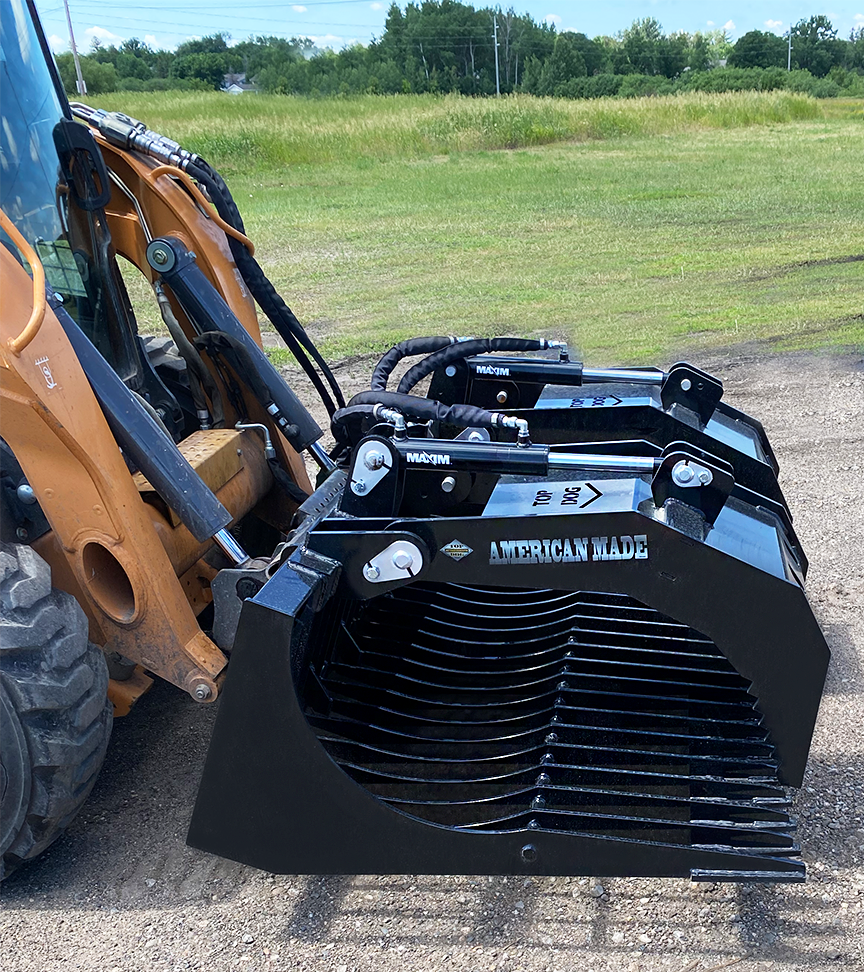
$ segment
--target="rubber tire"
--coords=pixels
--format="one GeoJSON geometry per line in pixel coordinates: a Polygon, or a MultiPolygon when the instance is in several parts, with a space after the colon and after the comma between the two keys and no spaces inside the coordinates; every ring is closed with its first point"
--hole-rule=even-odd
{"type": "Polygon", "coordinates": [[[73,596],[52,588],[50,568],[29,546],[2,542],[0,548],[0,732],[2,739],[0,758],[0,878],[45,850],[68,826],[91,791],[105,756],[113,721],[113,708],[107,697],[108,671],[103,652],[88,641],[88,621],[73,596]]]}

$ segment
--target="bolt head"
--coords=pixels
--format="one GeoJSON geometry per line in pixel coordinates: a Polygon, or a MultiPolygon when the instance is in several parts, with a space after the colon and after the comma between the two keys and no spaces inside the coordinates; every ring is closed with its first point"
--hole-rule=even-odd
{"type": "Polygon", "coordinates": [[[681,382],[680,386],[682,390],[686,392],[690,390],[692,386],[690,379],[684,378],[681,382]]]}
{"type": "Polygon", "coordinates": [[[378,580],[377,579],[380,575],[380,568],[375,565],[367,564],[363,570],[364,577],[370,581],[378,580]]]}
{"type": "Polygon", "coordinates": [[[480,432],[475,430],[470,433],[469,432],[468,441],[475,442],[485,441],[484,436],[480,432]]]}
{"type": "Polygon", "coordinates": [[[152,258],[153,262],[161,266],[167,264],[170,258],[168,252],[163,248],[159,247],[154,249],[152,252],[152,258]]]}
{"type": "Polygon", "coordinates": [[[361,480],[357,480],[352,483],[352,490],[357,494],[362,494],[366,492],[367,488],[365,481],[361,480]]]}
{"type": "Polygon", "coordinates": [[[441,489],[446,493],[452,492],[455,487],[456,483],[455,477],[450,476],[446,476],[442,481],[441,485],[441,489]]]}
{"type": "Polygon", "coordinates": [[[703,485],[707,485],[711,483],[713,479],[713,477],[710,471],[704,468],[698,475],[699,482],[703,485]]]}
{"type": "Polygon", "coordinates": [[[672,469],[672,475],[673,481],[680,485],[685,485],[691,483],[695,476],[694,470],[689,465],[684,462],[680,462],[672,469]]]}
{"type": "Polygon", "coordinates": [[[410,552],[403,550],[396,550],[392,556],[392,562],[397,569],[406,570],[410,568],[414,562],[414,557],[410,552]]]}
{"type": "Polygon", "coordinates": [[[445,374],[449,377],[454,377],[456,373],[456,369],[454,365],[450,365],[445,368],[445,374]]]}
{"type": "Polygon", "coordinates": [[[28,532],[24,527],[19,527],[16,531],[16,535],[18,539],[24,541],[28,539],[28,532]]]}
{"type": "Polygon", "coordinates": [[[211,696],[211,691],[208,685],[204,683],[199,683],[194,690],[194,696],[197,701],[205,701],[211,696]]]}
{"type": "Polygon", "coordinates": [[[385,457],[382,452],[375,450],[371,450],[366,453],[364,457],[364,465],[371,470],[377,470],[383,467],[385,462],[385,457]]]}
{"type": "Polygon", "coordinates": [[[22,504],[29,505],[35,504],[37,499],[35,493],[30,485],[26,483],[22,483],[16,490],[16,494],[18,499],[22,504]]]}
{"type": "Polygon", "coordinates": [[[508,399],[508,395],[506,391],[502,390],[496,395],[497,402],[502,405],[506,403],[508,399]]]}

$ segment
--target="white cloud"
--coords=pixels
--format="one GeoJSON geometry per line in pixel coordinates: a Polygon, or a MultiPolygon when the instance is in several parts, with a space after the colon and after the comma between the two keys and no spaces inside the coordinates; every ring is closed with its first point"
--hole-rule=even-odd
{"type": "Polygon", "coordinates": [[[864,22],[864,14],[860,13],[856,14],[855,14],[853,19],[856,23],[860,23],[864,22]]]}
{"type": "Polygon", "coordinates": [[[775,30],[783,26],[783,21],[779,20],[765,20],[765,26],[771,30],[775,30]]]}
{"type": "Polygon", "coordinates": [[[545,22],[550,25],[558,25],[562,23],[562,18],[559,14],[550,13],[544,17],[545,22]]]}
{"type": "Polygon", "coordinates": [[[340,36],[329,33],[325,35],[308,35],[315,45],[321,47],[325,47],[344,46],[345,42],[344,38],[340,36]]]}
{"type": "Polygon", "coordinates": [[[292,10],[296,12],[301,13],[307,12],[307,7],[300,5],[292,5],[292,10]]]}
{"type": "Polygon", "coordinates": [[[378,2],[370,3],[370,9],[375,10],[373,11],[378,11],[383,9],[383,4],[378,2]]]}
{"type": "Polygon", "coordinates": [[[102,45],[116,45],[123,42],[124,38],[104,28],[97,26],[93,26],[84,30],[84,37],[91,41],[97,38],[102,45]]]}
{"type": "Polygon", "coordinates": [[[146,34],[144,38],[144,42],[150,47],[154,47],[158,44],[156,36],[151,34],[146,34]]]}
{"type": "Polygon", "coordinates": [[[55,34],[52,34],[47,38],[48,44],[53,53],[57,54],[66,50],[68,46],[68,42],[66,39],[55,34]]]}
{"type": "Polygon", "coordinates": [[[723,25],[723,30],[728,31],[733,31],[737,28],[735,24],[731,19],[723,25]]]}
{"type": "Polygon", "coordinates": [[[707,26],[712,28],[715,26],[715,22],[710,20],[708,21],[707,22],[707,26]]]}

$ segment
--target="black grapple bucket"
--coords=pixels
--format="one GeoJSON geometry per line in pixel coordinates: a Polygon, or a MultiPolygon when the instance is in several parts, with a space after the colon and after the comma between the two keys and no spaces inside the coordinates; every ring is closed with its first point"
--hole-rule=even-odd
{"type": "Polygon", "coordinates": [[[282,565],[256,596],[245,603],[190,831],[189,844],[275,872],[560,874],[681,876],[709,880],[803,881],[786,787],[800,786],[830,654],[802,590],[802,573],[782,519],[736,485],[732,466],[678,441],[654,457],[594,457],[536,446],[370,437],[355,447],[349,469],[336,472],[309,502],[282,565]],[[428,505],[442,488],[458,500],[433,515],[428,505]]]}

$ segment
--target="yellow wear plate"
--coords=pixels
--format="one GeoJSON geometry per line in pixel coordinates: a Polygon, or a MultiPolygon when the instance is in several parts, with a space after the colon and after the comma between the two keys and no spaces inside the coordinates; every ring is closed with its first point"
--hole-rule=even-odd
{"type": "MultiPolygon", "coordinates": [[[[178,444],[178,448],[205,484],[215,493],[243,468],[243,434],[232,429],[198,430],[178,444]]],[[[158,506],[164,506],[153,487],[140,471],[134,477],[135,485],[146,501],[158,506]]],[[[169,509],[170,522],[176,527],[181,523],[175,512],[169,509]]]]}

